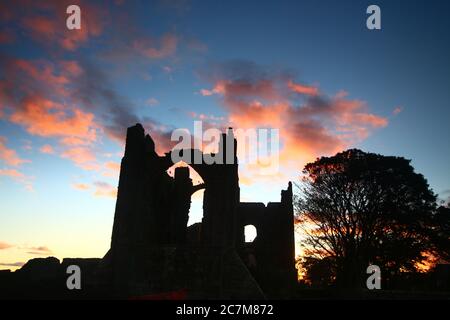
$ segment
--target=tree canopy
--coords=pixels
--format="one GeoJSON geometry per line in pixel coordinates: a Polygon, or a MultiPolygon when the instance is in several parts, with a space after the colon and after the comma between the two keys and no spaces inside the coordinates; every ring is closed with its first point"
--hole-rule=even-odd
{"type": "MultiPolygon", "coordinates": [[[[376,264],[381,268],[384,281],[403,271],[415,271],[417,264],[425,261],[427,254],[436,250],[435,241],[442,230],[436,227],[436,197],[423,175],[415,172],[409,160],[399,157],[367,153],[357,149],[351,149],[329,157],[323,157],[306,165],[303,171],[304,176],[299,186],[300,190],[295,204],[297,217],[306,236],[303,242],[305,249],[304,266],[308,276],[331,281],[342,287],[352,287],[363,286],[367,277],[366,270],[370,264],[376,264]],[[324,276],[317,276],[317,270],[323,270],[324,266],[328,268],[324,276]]],[[[447,221],[449,215],[443,215],[440,219],[447,221]]]]}

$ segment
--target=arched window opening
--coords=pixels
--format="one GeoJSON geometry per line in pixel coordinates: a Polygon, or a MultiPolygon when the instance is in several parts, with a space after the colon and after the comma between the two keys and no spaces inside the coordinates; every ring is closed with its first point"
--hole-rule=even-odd
{"type": "Polygon", "coordinates": [[[257,236],[257,230],[255,226],[251,225],[246,225],[244,228],[245,243],[252,243],[255,239],[257,236]]]}

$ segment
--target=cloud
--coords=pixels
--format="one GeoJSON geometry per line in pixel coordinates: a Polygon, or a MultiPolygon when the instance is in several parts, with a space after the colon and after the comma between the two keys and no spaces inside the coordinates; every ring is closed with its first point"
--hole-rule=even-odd
{"type": "Polygon", "coordinates": [[[3,250],[8,249],[14,247],[14,246],[8,243],[4,242],[1,242],[0,240],[0,250],[3,250]]]}
{"type": "Polygon", "coordinates": [[[0,44],[4,45],[5,44],[9,44],[14,42],[16,38],[15,34],[10,30],[8,29],[3,29],[5,30],[0,30],[0,44]]]}
{"type": "Polygon", "coordinates": [[[30,177],[19,171],[15,169],[11,169],[5,168],[4,169],[0,169],[0,176],[5,176],[10,178],[24,185],[26,190],[28,191],[32,191],[34,190],[33,185],[33,177],[30,177]]]}
{"type": "Polygon", "coordinates": [[[116,162],[107,162],[106,164],[105,162],[105,167],[108,169],[113,171],[117,171],[117,173],[120,169],[120,164],[116,162]]]}
{"type": "Polygon", "coordinates": [[[118,178],[119,177],[120,167],[120,163],[109,161],[104,164],[104,170],[102,174],[103,176],[110,177],[118,178]]]}
{"type": "Polygon", "coordinates": [[[19,157],[16,151],[12,149],[9,149],[6,145],[7,140],[6,137],[4,137],[0,136],[0,159],[2,160],[8,165],[17,167],[24,163],[28,163],[32,161],[26,160],[19,157]]]}
{"type": "Polygon", "coordinates": [[[219,94],[224,92],[223,87],[221,83],[217,83],[215,87],[214,88],[210,90],[206,89],[202,89],[198,92],[203,96],[211,96],[215,94],[219,94]]]}
{"type": "Polygon", "coordinates": [[[99,135],[104,134],[109,138],[123,144],[126,133],[126,128],[133,124],[140,122],[150,131],[159,149],[164,150],[171,145],[170,138],[171,130],[150,118],[136,116],[134,104],[114,90],[108,76],[94,64],[86,61],[62,60],[51,62],[44,60],[27,60],[5,57],[0,61],[0,66],[4,67],[5,77],[0,80],[0,105],[5,111],[2,116],[12,122],[23,127],[29,134],[49,138],[56,138],[61,146],[61,156],[72,161],[78,166],[87,170],[97,170],[99,167],[92,146],[98,141],[99,135]]]}
{"type": "Polygon", "coordinates": [[[4,11],[8,13],[8,20],[17,22],[16,27],[20,29],[21,33],[30,37],[37,43],[50,48],[55,48],[73,51],[77,49],[82,45],[86,44],[90,38],[97,37],[101,35],[105,27],[105,23],[109,21],[105,12],[108,9],[104,7],[100,8],[89,1],[52,0],[43,2],[41,1],[17,0],[13,2],[5,1],[0,4],[0,11],[4,11]],[[81,10],[81,30],[68,30],[66,27],[66,8],[72,4],[76,4],[80,6],[81,10]]]}
{"type": "Polygon", "coordinates": [[[306,84],[298,84],[292,72],[281,71],[246,61],[232,61],[221,64],[211,65],[201,74],[202,78],[211,84],[213,88],[200,90],[200,94],[207,96],[214,95],[218,97],[221,104],[228,114],[228,125],[234,128],[279,128],[281,142],[280,159],[285,166],[290,162],[296,162],[296,170],[300,170],[299,163],[312,160],[321,155],[332,154],[361,141],[368,137],[373,130],[387,126],[389,121],[384,117],[371,113],[366,102],[361,100],[348,98],[348,94],[342,91],[330,96],[321,92],[318,87],[306,84]]]}
{"type": "Polygon", "coordinates": [[[16,262],[14,263],[0,263],[0,266],[9,267],[21,267],[26,263],[24,262],[16,262]]]}
{"type": "Polygon", "coordinates": [[[32,142],[33,141],[26,139],[21,140],[23,141],[22,149],[27,151],[31,151],[33,149],[32,142]]]}
{"type": "Polygon", "coordinates": [[[170,139],[171,130],[165,126],[150,118],[145,118],[137,116],[135,110],[135,105],[130,101],[116,92],[111,84],[107,75],[100,69],[91,63],[84,61],[81,65],[83,72],[76,78],[72,95],[77,104],[98,114],[99,125],[104,133],[110,138],[122,144],[123,144],[126,133],[126,128],[133,124],[142,123],[147,130],[149,130],[157,145],[167,146],[170,139]]]}
{"type": "MultiPolygon", "coordinates": [[[[97,170],[108,176],[118,176],[117,167],[107,166],[103,167],[97,148],[104,142],[104,138],[112,139],[123,146],[127,127],[138,122],[142,123],[155,142],[158,154],[167,151],[176,143],[170,140],[172,129],[149,117],[139,116],[134,103],[119,93],[111,81],[110,60],[104,58],[111,52],[111,58],[125,58],[127,70],[131,61],[141,72],[156,61],[165,62],[161,66],[166,73],[171,73],[174,69],[166,59],[173,59],[181,47],[199,51],[207,49],[202,43],[192,38],[187,39],[172,31],[152,35],[148,30],[143,31],[140,25],[132,23],[126,10],[111,12],[106,6],[86,1],[52,0],[41,2],[25,0],[18,0],[14,3],[0,3],[0,13],[3,19],[12,25],[16,37],[21,40],[30,40],[48,53],[48,58],[33,59],[10,56],[4,53],[0,53],[0,117],[24,129],[29,135],[42,137],[47,139],[39,151],[46,154],[55,154],[74,163],[78,167],[84,170],[97,170]],[[68,31],[65,27],[65,9],[70,4],[79,4],[82,11],[82,31],[68,31]],[[83,47],[89,47],[92,38],[107,39],[102,44],[102,50],[94,52],[91,58],[71,52],[83,47]],[[110,24],[116,18],[122,23],[110,24]]],[[[0,173],[22,182],[31,181],[21,171],[5,168],[0,173]]],[[[152,98],[145,102],[150,105],[159,105],[158,99],[152,98]]],[[[2,30],[1,35],[6,34],[6,29],[2,30]]],[[[105,193],[102,188],[98,194],[105,193]]],[[[32,185],[27,184],[31,190],[32,185]]]]}
{"type": "Polygon", "coordinates": [[[90,186],[86,184],[80,183],[75,183],[77,184],[72,184],[72,186],[73,188],[81,191],[85,191],[90,189],[90,186]]]}
{"type": "Polygon", "coordinates": [[[308,95],[313,96],[317,96],[319,93],[319,91],[317,87],[299,84],[295,83],[291,80],[289,80],[287,84],[288,88],[290,89],[294,92],[300,94],[308,95]]]}
{"type": "Polygon", "coordinates": [[[98,127],[94,121],[94,115],[75,106],[75,101],[70,102],[72,93],[70,84],[79,74],[80,65],[73,61],[62,61],[58,64],[42,60],[30,61],[8,57],[4,57],[1,64],[5,71],[5,77],[0,82],[0,88],[6,88],[0,95],[0,105],[8,106],[9,110],[6,116],[10,121],[23,127],[29,134],[44,137],[58,138],[63,142],[68,139],[76,139],[90,143],[96,140],[98,127]]]}
{"type": "Polygon", "coordinates": [[[44,246],[39,246],[35,247],[27,247],[23,249],[28,250],[27,252],[28,254],[39,255],[45,255],[52,254],[52,252],[48,247],[44,246]]]}
{"type": "Polygon", "coordinates": [[[152,98],[147,99],[145,102],[146,105],[151,106],[155,106],[159,104],[159,101],[155,98],[152,97],[152,98]]]}
{"type": "Polygon", "coordinates": [[[160,33],[156,35],[148,29],[143,29],[135,24],[126,14],[120,14],[112,19],[121,20],[123,23],[112,25],[109,29],[110,36],[107,45],[99,51],[99,56],[105,62],[109,62],[115,66],[119,66],[121,73],[133,71],[140,73],[147,68],[151,68],[155,62],[164,62],[175,57],[179,50],[181,40],[187,43],[181,36],[172,31],[160,33]],[[124,64],[128,65],[125,69],[120,67],[124,64]]]}
{"type": "MultiPolygon", "coordinates": [[[[60,137],[64,139],[71,138],[76,138],[82,141],[94,142],[97,136],[95,126],[93,114],[84,112],[76,108],[71,108],[55,102],[38,97],[29,97],[23,101],[21,107],[13,112],[10,117],[10,121],[26,128],[27,132],[33,135],[45,137],[60,137]]],[[[60,140],[63,142],[66,140],[60,140]]]]}
{"type": "Polygon", "coordinates": [[[55,152],[52,146],[47,144],[45,145],[44,145],[39,149],[41,153],[48,154],[54,154],[55,152]]]}
{"type": "Polygon", "coordinates": [[[95,183],[94,181],[95,190],[94,195],[100,197],[109,197],[116,198],[117,196],[117,188],[113,186],[108,183],[101,181],[96,181],[95,183]]]}
{"type": "Polygon", "coordinates": [[[78,183],[72,184],[72,187],[80,191],[87,191],[93,189],[93,195],[96,197],[103,197],[116,198],[117,196],[117,188],[106,182],[102,181],[95,181],[91,185],[82,183],[78,183]]]}
{"type": "Polygon", "coordinates": [[[221,116],[210,115],[202,113],[190,112],[189,111],[188,115],[193,118],[197,120],[206,121],[206,125],[211,124],[209,125],[213,125],[213,127],[217,127],[219,124],[223,124],[225,121],[226,120],[225,117],[221,116]]]}
{"type": "Polygon", "coordinates": [[[69,159],[75,163],[79,167],[85,170],[91,171],[94,170],[99,170],[100,168],[99,164],[96,161],[96,157],[94,153],[90,148],[84,147],[74,147],[65,150],[60,157],[69,159]]]}
{"type": "Polygon", "coordinates": [[[20,179],[25,178],[25,175],[19,171],[18,171],[15,169],[0,169],[0,175],[7,176],[13,178],[18,178],[20,179]]]}
{"type": "Polygon", "coordinates": [[[393,115],[397,115],[401,113],[403,111],[403,107],[399,106],[397,107],[395,107],[393,111],[392,110],[393,115]]]}
{"type": "MultiPolygon", "coordinates": [[[[101,126],[96,123],[94,114],[83,110],[84,106],[78,106],[77,100],[73,98],[74,90],[72,83],[83,73],[81,66],[75,61],[62,60],[53,63],[43,60],[25,60],[6,57],[2,62],[6,71],[6,76],[0,82],[6,88],[12,88],[0,95],[0,105],[6,105],[8,110],[3,116],[13,123],[23,127],[31,135],[57,139],[62,147],[61,156],[75,162],[78,166],[92,170],[94,160],[89,157],[89,164],[85,159],[89,152],[88,147],[97,141],[98,136],[101,126]],[[77,155],[76,151],[83,151],[77,155]]],[[[48,154],[54,152],[54,148],[47,144],[40,151],[48,154]]]]}
{"type": "Polygon", "coordinates": [[[178,40],[177,36],[169,33],[162,36],[158,43],[150,38],[146,38],[138,39],[134,40],[132,45],[133,49],[140,54],[148,58],[153,59],[161,59],[169,57],[175,54],[177,48],[178,40]]]}

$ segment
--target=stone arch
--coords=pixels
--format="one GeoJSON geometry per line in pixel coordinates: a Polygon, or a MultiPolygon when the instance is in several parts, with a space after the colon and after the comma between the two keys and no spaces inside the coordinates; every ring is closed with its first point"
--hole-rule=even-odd
{"type": "Polygon", "coordinates": [[[189,219],[186,226],[201,222],[204,214],[203,209],[203,195],[205,187],[205,183],[203,178],[197,170],[191,166],[181,161],[174,164],[169,168],[167,170],[168,175],[174,178],[175,176],[175,168],[185,167],[189,168],[189,177],[192,181],[193,186],[190,192],[191,199],[189,211],[189,219]]]}

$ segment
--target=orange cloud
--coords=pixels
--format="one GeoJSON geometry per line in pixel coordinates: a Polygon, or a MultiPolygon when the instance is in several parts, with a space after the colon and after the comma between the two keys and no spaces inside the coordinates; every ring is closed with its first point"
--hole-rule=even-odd
{"type": "Polygon", "coordinates": [[[94,121],[94,115],[91,113],[86,113],[79,109],[75,108],[71,110],[67,107],[58,103],[38,97],[29,98],[23,102],[22,108],[15,111],[10,117],[11,122],[24,126],[30,134],[46,137],[73,137],[92,142],[96,140],[96,133],[94,121]]]}
{"type": "Polygon", "coordinates": [[[100,166],[96,162],[96,156],[90,148],[84,147],[74,147],[65,150],[60,157],[69,159],[75,163],[76,165],[85,170],[91,171],[92,170],[99,170],[100,166]]]}
{"type": "Polygon", "coordinates": [[[26,263],[24,262],[13,262],[9,263],[7,262],[5,263],[0,263],[0,266],[9,267],[21,267],[26,263]]]}
{"type": "Polygon", "coordinates": [[[45,145],[40,148],[40,152],[46,154],[54,154],[54,151],[52,146],[47,144],[48,145],[45,145]]]}
{"type": "Polygon", "coordinates": [[[303,85],[295,83],[291,80],[289,80],[287,84],[288,88],[292,90],[293,92],[306,95],[316,96],[320,93],[319,92],[318,88],[313,86],[303,85]]]}
{"type": "Polygon", "coordinates": [[[25,175],[19,171],[15,169],[0,169],[0,175],[9,177],[14,178],[22,179],[25,178],[25,175]]]}
{"type": "Polygon", "coordinates": [[[1,159],[7,164],[13,166],[18,166],[24,163],[32,162],[29,160],[27,160],[20,158],[15,150],[7,148],[6,145],[6,141],[7,141],[6,137],[4,137],[0,136],[0,159],[1,159]]]}
{"type": "Polygon", "coordinates": [[[78,190],[83,191],[88,190],[90,188],[89,185],[81,183],[76,183],[78,184],[72,184],[72,187],[78,190]]]}
{"type": "Polygon", "coordinates": [[[102,174],[103,176],[110,177],[116,177],[116,179],[119,175],[120,169],[120,164],[116,162],[109,161],[104,164],[104,169],[105,169],[102,174]]]}
{"type": "Polygon", "coordinates": [[[244,102],[250,100],[258,99],[271,100],[273,101],[281,97],[278,90],[275,86],[275,82],[269,79],[260,79],[252,80],[240,79],[235,80],[226,80],[218,81],[214,87],[213,92],[217,92],[223,94],[225,98],[228,103],[244,102]]]}
{"type": "Polygon", "coordinates": [[[105,162],[105,167],[110,170],[115,171],[117,171],[117,173],[120,169],[120,164],[115,162],[107,162],[106,164],[105,162]]]}
{"type": "MultiPolygon", "coordinates": [[[[342,91],[331,97],[323,93],[315,86],[294,82],[290,74],[277,73],[249,62],[233,61],[216,67],[213,75],[206,75],[207,79],[213,83],[212,90],[204,89],[199,92],[206,97],[214,94],[219,96],[224,107],[228,114],[228,125],[234,128],[274,128],[279,129],[280,144],[279,164],[287,168],[300,172],[302,165],[322,155],[332,154],[364,139],[374,130],[388,125],[388,120],[384,117],[372,114],[364,101],[348,98],[348,94],[342,91]]],[[[247,176],[246,182],[250,181],[255,177],[247,176]]],[[[249,168],[245,169],[250,174],[249,168]]]]}
{"type": "Polygon", "coordinates": [[[71,77],[76,77],[80,76],[83,72],[83,70],[81,66],[80,66],[78,62],[71,60],[64,60],[59,62],[60,67],[61,65],[62,74],[64,74],[71,77]]]}
{"type": "Polygon", "coordinates": [[[178,40],[177,36],[173,34],[166,34],[160,39],[159,44],[159,48],[155,45],[155,41],[148,39],[138,39],[133,42],[133,48],[139,53],[148,58],[155,59],[159,59],[166,58],[172,56],[176,52],[178,40]]]}
{"type": "Polygon", "coordinates": [[[240,174],[239,178],[239,182],[241,185],[250,186],[254,183],[253,182],[251,178],[243,174],[240,174]]]}
{"type": "Polygon", "coordinates": [[[23,248],[30,251],[27,251],[28,254],[39,255],[45,255],[52,254],[52,252],[48,247],[44,246],[39,246],[35,247],[31,247],[23,248]]]}
{"type": "MultiPolygon", "coordinates": [[[[113,91],[108,85],[104,75],[93,67],[85,67],[72,60],[64,60],[51,63],[44,60],[32,61],[10,58],[0,61],[5,70],[6,75],[4,80],[0,80],[0,109],[7,111],[0,115],[13,123],[23,127],[29,134],[49,138],[56,138],[62,147],[61,156],[74,162],[78,166],[87,170],[99,170],[100,166],[94,158],[93,145],[97,140],[100,133],[105,133],[108,137],[119,140],[122,144],[125,136],[125,128],[132,123],[140,122],[140,118],[133,114],[128,102],[113,91]],[[99,119],[95,118],[93,111],[99,111],[99,119]]],[[[163,126],[151,120],[147,120],[147,124],[150,128],[153,136],[158,143],[158,148],[170,143],[170,132],[163,126]]],[[[47,146],[44,151],[51,152],[47,146]]]]}
{"type": "Polygon", "coordinates": [[[116,198],[117,196],[117,188],[113,186],[108,183],[100,181],[94,182],[94,184],[96,188],[94,195],[100,197],[109,197],[116,198]]]}
{"type": "MultiPolygon", "coordinates": [[[[66,147],[89,146],[96,140],[98,134],[105,133],[108,137],[123,142],[126,128],[133,123],[144,121],[134,114],[132,103],[116,93],[106,74],[96,64],[86,59],[79,62],[71,60],[57,60],[65,50],[75,50],[84,45],[88,44],[90,39],[101,35],[112,19],[108,7],[100,4],[96,5],[88,1],[52,0],[43,2],[24,0],[0,3],[0,14],[3,21],[15,23],[14,30],[18,29],[22,36],[30,37],[37,43],[42,45],[50,51],[53,62],[44,59],[36,60],[17,59],[2,55],[0,69],[5,72],[0,82],[0,116],[26,128],[28,133],[58,139],[61,145],[66,147]],[[78,4],[82,10],[81,30],[66,30],[65,25],[65,10],[69,4],[78,4]]],[[[179,37],[173,33],[168,33],[159,38],[151,38],[145,33],[138,34],[139,28],[127,23],[125,27],[112,25],[108,30],[113,32],[111,40],[101,53],[102,58],[110,51],[125,57],[128,65],[131,60],[139,64],[139,69],[142,70],[141,60],[168,58],[175,54],[179,44],[179,37]]],[[[168,132],[155,129],[154,136],[165,144],[170,141],[168,132]]],[[[114,16],[114,18],[128,19],[126,12],[114,16]]],[[[158,124],[153,122],[151,125],[154,129],[158,124]]],[[[158,103],[152,99],[149,104],[158,103]]]]}
{"type": "Polygon", "coordinates": [[[223,82],[218,81],[214,87],[214,88],[210,90],[206,89],[202,89],[198,92],[203,96],[211,96],[215,94],[223,94],[225,91],[225,87],[223,82]]]}
{"type": "Polygon", "coordinates": [[[10,178],[24,185],[26,190],[30,191],[34,191],[32,182],[33,178],[27,176],[21,172],[15,169],[0,169],[0,176],[5,176],[10,178]]]}
{"type": "Polygon", "coordinates": [[[77,1],[81,9],[81,30],[69,30],[65,27],[67,15],[65,13],[67,7],[73,3],[73,1],[49,1],[43,2],[18,0],[23,3],[12,7],[12,11],[20,20],[20,26],[24,29],[25,33],[30,34],[33,40],[46,46],[50,46],[55,45],[69,51],[73,51],[93,37],[98,37],[102,33],[107,16],[104,14],[105,8],[100,8],[86,1],[77,1]],[[20,11],[19,8],[27,6],[30,10],[20,11]]]}
{"type": "Polygon", "coordinates": [[[3,250],[8,249],[14,247],[14,246],[8,243],[4,242],[1,242],[0,240],[0,250],[3,250]]]}
{"type": "Polygon", "coordinates": [[[54,94],[61,96],[66,96],[67,92],[64,86],[68,84],[70,79],[69,78],[70,74],[57,73],[53,64],[43,60],[31,61],[20,59],[8,59],[7,64],[5,68],[8,75],[7,79],[11,82],[18,86],[17,90],[31,94],[37,90],[54,94]]]}
{"type": "Polygon", "coordinates": [[[42,60],[34,61],[29,61],[21,59],[8,58],[4,63],[6,74],[5,80],[0,80],[0,106],[9,106],[10,110],[8,116],[10,121],[24,127],[29,134],[45,137],[59,138],[61,144],[70,146],[90,144],[96,140],[99,127],[94,121],[94,115],[69,104],[78,102],[70,100],[75,93],[70,85],[84,72],[81,67],[76,61],[65,60],[54,63],[42,60]]]}

